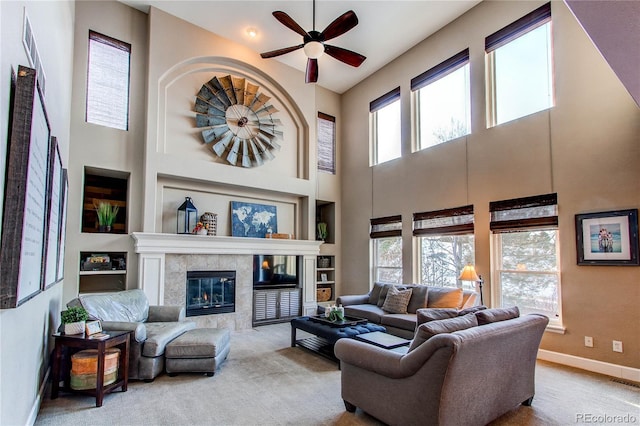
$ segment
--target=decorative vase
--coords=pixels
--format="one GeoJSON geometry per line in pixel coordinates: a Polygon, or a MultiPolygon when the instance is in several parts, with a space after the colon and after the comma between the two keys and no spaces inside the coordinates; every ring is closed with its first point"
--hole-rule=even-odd
{"type": "Polygon", "coordinates": [[[68,323],[64,324],[64,332],[68,335],[81,334],[85,332],[85,321],[79,321],[81,322],[68,323]]]}
{"type": "Polygon", "coordinates": [[[197,231],[197,235],[204,235],[206,236],[208,234],[207,229],[203,228],[197,231]]]}
{"type": "Polygon", "coordinates": [[[111,226],[109,225],[99,225],[99,232],[105,233],[105,232],[107,233],[111,231],[111,226]]]}
{"type": "Polygon", "coordinates": [[[200,220],[207,228],[207,235],[215,236],[217,233],[217,214],[209,212],[205,212],[200,218],[200,220]]]}

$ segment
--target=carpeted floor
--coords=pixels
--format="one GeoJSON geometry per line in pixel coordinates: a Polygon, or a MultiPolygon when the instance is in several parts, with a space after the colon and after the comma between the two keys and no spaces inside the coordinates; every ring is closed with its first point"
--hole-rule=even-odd
{"type": "MultiPolygon", "coordinates": [[[[105,396],[103,407],[95,408],[95,399],[88,396],[62,393],[58,399],[52,400],[46,394],[35,425],[330,425],[381,425],[378,421],[359,410],[354,414],[346,412],[340,396],[340,373],[336,364],[301,348],[290,348],[290,328],[288,323],[260,327],[246,331],[232,333],[231,353],[213,377],[196,374],[184,374],[172,377],[162,374],[153,383],[130,382],[127,393],[117,392],[105,396]]],[[[492,425],[553,425],[614,423],[595,416],[626,416],[631,420],[630,424],[640,424],[640,388],[613,381],[610,377],[590,373],[545,362],[539,362],[537,367],[536,394],[532,407],[520,406],[493,422],[492,425]]],[[[461,400],[461,410],[466,405],[461,400]]],[[[298,338],[305,336],[300,332],[298,338]]]]}

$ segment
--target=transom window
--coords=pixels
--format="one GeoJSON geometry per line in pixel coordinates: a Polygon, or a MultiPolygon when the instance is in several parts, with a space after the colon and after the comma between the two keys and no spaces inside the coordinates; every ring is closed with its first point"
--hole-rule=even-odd
{"type": "Polygon", "coordinates": [[[417,149],[423,149],[464,136],[470,133],[470,85],[469,48],[461,52],[411,80],[411,88],[413,92],[417,127],[417,149]]]}
{"type": "Polygon", "coordinates": [[[131,45],[93,31],[89,31],[89,44],[86,110],[86,122],[124,130],[128,130],[129,89],[131,45]]]}
{"type": "Polygon", "coordinates": [[[472,290],[477,290],[474,283],[466,282],[461,282],[458,278],[463,268],[467,265],[473,265],[475,261],[474,228],[474,216],[473,205],[456,208],[429,212],[415,213],[413,220],[413,235],[417,238],[418,272],[418,279],[421,284],[446,287],[461,287],[472,290]]]}
{"type": "Polygon", "coordinates": [[[485,50],[487,54],[488,86],[488,128],[552,107],[554,102],[551,24],[551,7],[549,3],[485,38],[485,50]]]}
{"type": "Polygon", "coordinates": [[[374,165],[401,157],[401,133],[400,122],[401,118],[400,105],[400,88],[398,87],[370,103],[370,110],[372,134],[372,159],[371,164],[374,165]]]}
{"type": "Polygon", "coordinates": [[[401,284],[403,272],[402,267],[402,228],[401,215],[393,216],[371,219],[371,227],[370,236],[372,243],[372,277],[374,282],[396,283],[401,284]]]}
{"type": "Polygon", "coordinates": [[[517,306],[522,314],[539,313],[549,317],[551,326],[561,327],[562,323],[561,313],[559,243],[557,208],[557,194],[549,194],[540,196],[501,201],[490,203],[492,240],[492,256],[494,265],[492,283],[495,296],[493,301],[495,305],[503,307],[517,306]]]}

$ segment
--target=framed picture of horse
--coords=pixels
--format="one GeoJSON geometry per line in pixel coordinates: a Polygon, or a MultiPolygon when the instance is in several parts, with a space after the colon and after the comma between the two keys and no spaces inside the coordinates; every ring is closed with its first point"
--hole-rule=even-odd
{"type": "Polygon", "coordinates": [[[638,249],[639,242],[638,229],[638,209],[624,210],[594,213],[577,214],[575,217],[576,225],[577,255],[577,265],[618,265],[639,266],[638,249]]]}

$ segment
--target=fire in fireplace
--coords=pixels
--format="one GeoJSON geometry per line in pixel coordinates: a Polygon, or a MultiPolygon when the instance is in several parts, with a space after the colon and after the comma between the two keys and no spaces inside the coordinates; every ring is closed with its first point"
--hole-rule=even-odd
{"type": "Polygon", "coordinates": [[[192,316],[235,312],[235,271],[187,271],[186,306],[186,316],[192,316]]]}

